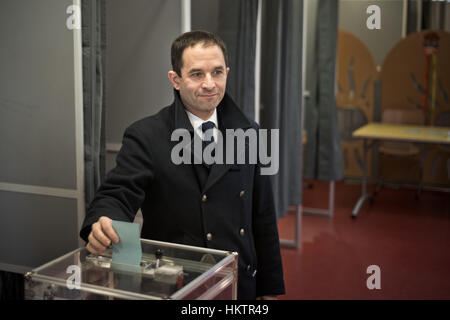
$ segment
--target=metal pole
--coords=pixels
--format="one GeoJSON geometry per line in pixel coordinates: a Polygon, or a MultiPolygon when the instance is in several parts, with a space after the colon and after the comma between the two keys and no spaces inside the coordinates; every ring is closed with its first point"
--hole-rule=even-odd
{"type": "MultiPolygon", "coordinates": [[[[84,174],[84,144],[83,95],[83,74],[82,61],[83,57],[82,50],[82,36],[81,29],[77,29],[73,29],[74,49],[74,91],[75,109],[76,161],[77,183],[77,216],[78,232],[80,231],[85,215],[85,196],[84,191],[85,187],[84,174]]],[[[82,15],[81,8],[81,0],[74,0],[73,4],[79,8],[80,12],[80,19],[82,15]]],[[[85,245],[81,238],[77,237],[79,246],[85,245]]]]}
{"type": "Polygon", "coordinates": [[[329,186],[329,210],[328,214],[331,218],[333,216],[334,212],[334,207],[335,189],[335,183],[334,181],[330,181],[329,186]]]}
{"type": "Polygon", "coordinates": [[[362,188],[362,192],[363,196],[367,195],[367,173],[366,175],[367,165],[366,163],[367,159],[367,139],[364,139],[363,144],[363,165],[362,163],[363,169],[363,175],[362,188]]]}

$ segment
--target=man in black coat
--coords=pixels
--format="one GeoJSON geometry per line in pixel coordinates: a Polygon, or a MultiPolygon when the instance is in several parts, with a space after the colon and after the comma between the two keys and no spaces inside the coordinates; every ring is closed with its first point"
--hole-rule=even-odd
{"type": "Polygon", "coordinates": [[[155,115],[136,122],[126,129],[121,150],[117,156],[115,168],[109,172],[88,210],[80,235],[87,242],[87,250],[100,255],[111,243],[120,241],[112,227],[111,220],[133,221],[137,210],[141,208],[144,220],[141,237],[150,239],[239,252],[238,299],[273,298],[284,293],[284,283],[274,204],[269,176],[261,173],[261,163],[249,161],[249,149],[256,147],[248,142],[237,148],[233,159],[244,151],[246,161],[219,161],[215,163],[194,161],[195,147],[191,144],[193,152],[187,156],[192,162],[179,163],[173,151],[179,142],[174,140],[173,135],[176,130],[189,133],[189,137],[199,137],[217,143],[212,146],[217,146],[227,130],[258,130],[257,124],[248,119],[225,92],[228,69],[226,46],[218,36],[203,31],[194,31],[183,34],[174,41],[171,51],[173,71],[169,71],[168,76],[174,88],[174,102],[155,115]],[[201,130],[208,126],[207,132],[201,130]]]}

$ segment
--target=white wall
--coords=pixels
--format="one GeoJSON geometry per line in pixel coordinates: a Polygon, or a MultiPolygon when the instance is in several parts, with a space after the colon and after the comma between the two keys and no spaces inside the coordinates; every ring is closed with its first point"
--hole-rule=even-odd
{"type": "Polygon", "coordinates": [[[167,72],[171,69],[170,54],[170,48],[172,41],[181,33],[181,11],[180,0],[135,0],[131,1],[115,0],[108,0],[107,5],[107,18],[106,22],[107,32],[106,79],[106,131],[107,143],[121,143],[123,132],[131,123],[146,116],[154,114],[163,107],[169,105],[173,100],[172,88],[167,77],[167,72]]]}
{"type": "MultiPolygon", "coordinates": [[[[172,103],[173,99],[172,87],[166,74],[171,70],[170,51],[171,43],[181,32],[181,5],[180,0],[135,0],[131,1],[115,0],[108,0],[107,5],[107,22],[106,87],[106,136],[107,148],[113,146],[120,147],[125,128],[135,121],[158,112],[162,108],[172,103]]],[[[106,171],[111,170],[115,165],[116,152],[109,150],[106,157],[106,171]]]]}
{"type": "Polygon", "coordinates": [[[0,5],[0,177],[0,270],[19,272],[27,271],[78,247],[78,225],[84,205],[82,200],[83,188],[77,175],[77,159],[80,155],[76,145],[82,145],[82,132],[77,125],[77,117],[82,111],[82,104],[76,104],[76,97],[81,88],[75,80],[76,57],[81,58],[81,47],[75,48],[73,31],[66,28],[67,8],[73,0],[1,0],[0,5]]]}

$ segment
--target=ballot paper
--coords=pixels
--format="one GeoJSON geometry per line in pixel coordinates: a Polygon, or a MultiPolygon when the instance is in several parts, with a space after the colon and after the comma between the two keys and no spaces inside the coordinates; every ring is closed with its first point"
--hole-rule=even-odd
{"type": "Polygon", "coordinates": [[[133,271],[140,272],[140,264],[142,256],[142,251],[140,237],[139,224],[112,220],[112,225],[119,238],[118,244],[112,243],[112,247],[113,251],[112,256],[112,266],[114,270],[133,271]]]}

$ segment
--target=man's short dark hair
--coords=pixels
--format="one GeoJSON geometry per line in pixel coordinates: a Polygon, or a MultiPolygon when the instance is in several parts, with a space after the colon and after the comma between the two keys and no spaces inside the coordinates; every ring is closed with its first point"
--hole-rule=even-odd
{"type": "Polygon", "coordinates": [[[227,49],[225,44],[223,40],[218,36],[214,34],[207,31],[199,30],[187,32],[181,35],[172,43],[171,52],[171,61],[173,70],[181,77],[181,70],[183,66],[183,62],[182,57],[184,50],[189,47],[192,47],[200,43],[205,47],[216,45],[220,47],[223,53],[225,61],[226,66],[228,66],[228,62],[227,49]]]}

